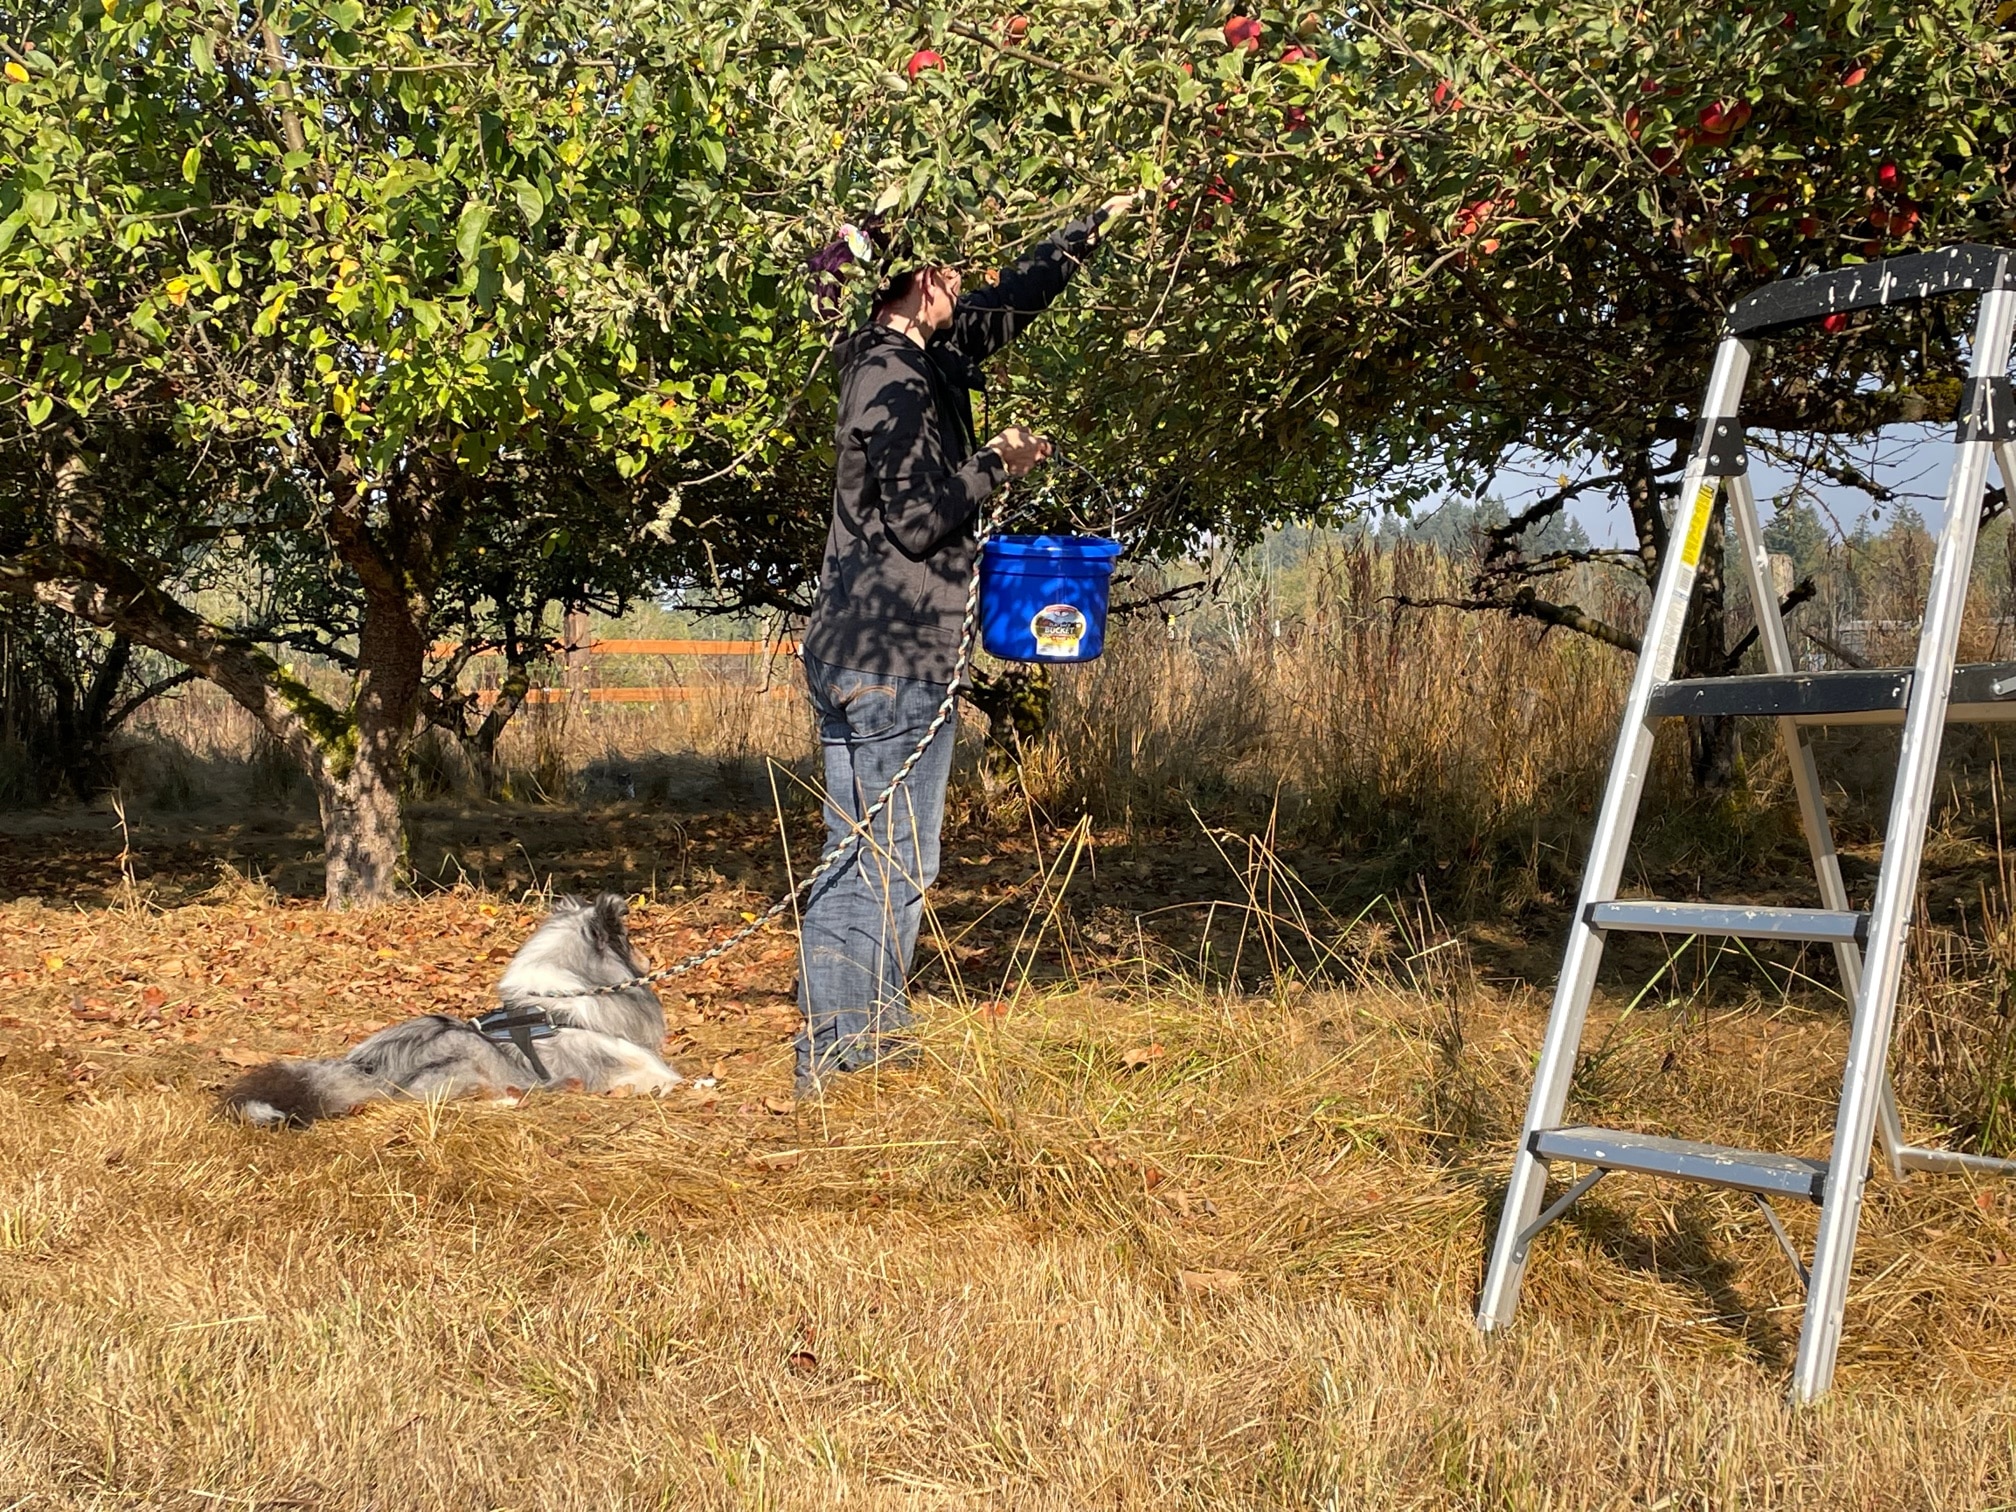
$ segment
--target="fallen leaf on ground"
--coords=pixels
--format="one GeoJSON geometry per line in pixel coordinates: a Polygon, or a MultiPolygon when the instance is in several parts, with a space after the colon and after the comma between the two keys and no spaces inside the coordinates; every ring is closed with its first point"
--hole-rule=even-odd
{"type": "Polygon", "coordinates": [[[1174,1206],[1181,1217],[1188,1218],[1194,1216],[1217,1216],[1218,1210],[1214,1202],[1205,1196],[1180,1190],[1164,1194],[1164,1199],[1174,1206]]]}
{"type": "Polygon", "coordinates": [[[795,1373],[808,1374],[816,1370],[818,1363],[816,1355],[808,1349],[800,1349],[792,1353],[788,1358],[788,1365],[795,1373]]]}
{"type": "Polygon", "coordinates": [[[219,1059],[231,1065],[246,1067],[262,1064],[268,1057],[257,1052],[237,1047],[223,1047],[216,1052],[219,1059]]]}
{"type": "Polygon", "coordinates": [[[1153,1043],[1146,1046],[1131,1048],[1123,1053],[1121,1060],[1124,1069],[1137,1070],[1165,1057],[1166,1049],[1158,1043],[1153,1043]]]}
{"type": "Polygon", "coordinates": [[[167,1002],[167,993],[158,986],[148,986],[140,993],[140,1003],[143,1008],[150,1010],[157,1010],[167,1002]]]}
{"type": "Polygon", "coordinates": [[[745,1160],[745,1165],[759,1169],[781,1172],[795,1169],[803,1160],[803,1151],[792,1151],[751,1153],[745,1160]]]}
{"type": "Polygon", "coordinates": [[[1178,1289],[1185,1294],[1228,1294],[1242,1290],[1247,1278],[1241,1273],[1225,1270],[1209,1270],[1197,1271],[1185,1270],[1178,1273],[1178,1289]]]}
{"type": "Polygon", "coordinates": [[[796,1102],[790,1097],[770,1096],[763,1099],[764,1106],[773,1114],[787,1116],[796,1112],[796,1102]]]}

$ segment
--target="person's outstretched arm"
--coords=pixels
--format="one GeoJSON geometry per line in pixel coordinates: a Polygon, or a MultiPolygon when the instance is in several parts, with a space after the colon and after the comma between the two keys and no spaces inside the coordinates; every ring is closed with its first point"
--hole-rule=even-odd
{"type": "Polygon", "coordinates": [[[868,359],[850,381],[850,401],[856,412],[850,421],[860,436],[887,535],[900,551],[916,560],[928,557],[970,524],[984,502],[1004,481],[1025,475],[1049,450],[1049,445],[1020,427],[1010,427],[956,467],[951,465],[939,429],[928,377],[907,355],[877,355],[868,359]]]}
{"type": "Polygon", "coordinates": [[[975,363],[1003,348],[1057,298],[1106,233],[1135,206],[1137,195],[1122,195],[1109,200],[1089,216],[1061,227],[1015,264],[1003,270],[994,286],[963,296],[957,301],[948,339],[975,363]]]}

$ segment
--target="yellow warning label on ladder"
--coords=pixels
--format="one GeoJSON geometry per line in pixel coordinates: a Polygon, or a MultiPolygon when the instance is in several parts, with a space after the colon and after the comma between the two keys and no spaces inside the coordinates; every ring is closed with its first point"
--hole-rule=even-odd
{"type": "Polygon", "coordinates": [[[1682,564],[1691,569],[1698,565],[1717,492],[1717,483],[1711,481],[1703,483],[1695,498],[1682,549],[1682,564]]]}

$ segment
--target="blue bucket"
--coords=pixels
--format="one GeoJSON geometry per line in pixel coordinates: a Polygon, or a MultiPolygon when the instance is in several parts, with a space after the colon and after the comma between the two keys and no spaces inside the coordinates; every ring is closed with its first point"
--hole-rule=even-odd
{"type": "Polygon", "coordinates": [[[1111,574],[1121,549],[1117,541],[1094,536],[996,535],[984,542],[981,569],[981,637],[983,649],[999,659],[1022,662],[1083,662],[1098,657],[1103,647],[1111,574]]]}

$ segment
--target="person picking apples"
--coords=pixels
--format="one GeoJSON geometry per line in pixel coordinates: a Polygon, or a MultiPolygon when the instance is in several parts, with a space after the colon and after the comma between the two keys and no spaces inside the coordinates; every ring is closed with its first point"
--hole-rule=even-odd
{"type": "MultiPolygon", "coordinates": [[[[1058,297],[1104,236],[1133,210],[1139,197],[1129,193],[1054,232],[990,286],[968,294],[956,266],[888,266],[868,324],[838,339],[833,350],[839,381],[834,504],[816,602],[800,651],[823,753],[828,851],[857,831],[863,813],[911,755],[949,691],[961,636],[981,508],[993,493],[1049,457],[1050,442],[1015,424],[977,445],[970,394],[983,387],[981,364],[1018,335],[1058,297]]],[[[801,914],[799,999],[804,1021],[795,1049],[799,1094],[818,1095],[836,1073],[916,1059],[906,987],[926,890],[935,879],[957,720],[947,720],[862,843],[813,888],[801,914]]],[[[819,302],[831,310],[841,270],[873,255],[866,235],[852,227],[810,261],[819,302]]]]}

